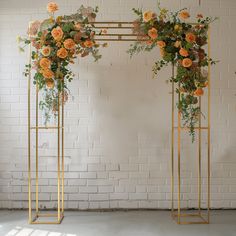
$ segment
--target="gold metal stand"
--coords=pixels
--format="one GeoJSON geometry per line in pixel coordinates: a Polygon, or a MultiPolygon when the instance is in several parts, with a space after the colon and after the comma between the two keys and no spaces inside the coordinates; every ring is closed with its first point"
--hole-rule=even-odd
{"type": "MultiPolygon", "coordinates": [[[[211,93],[210,72],[211,68],[209,62],[208,69],[208,104],[207,127],[202,126],[201,116],[202,104],[202,100],[199,96],[199,103],[200,111],[198,127],[195,127],[195,130],[198,135],[198,205],[197,209],[192,211],[183,209],[181,206],[181,200],[182,195],[181,188],[182,181],[181,176],[181,131],[188,131],[190,127],[182,127],[181,122],[181,113],[182,112],[178,111],[178,116],[177,121],[178,125],[176,128],[174,124],[175,122],[175,89],[174,82],[172,82],[172,121],[171,144],[171,210],[172,218],[179,224],[210,224],[210,143],[210,103],[211,93]],[[206,191],[207,199],[207,205],[206,209],[202,209],[202,131],[207,131],[207,193],[206,191]],[[174,153],[175,145],[175,130],[177,130],[177,207],[174,206],[175,184],[175,157],[174,153]],[[193,218],[196,220],[187,220],[193,218]],[[203,211],[207,211],[204,215],[203,211]]],[[[210,34],[208,29],[208,55],[210,58],[210,34]]],[[[175,68],[173,63],[172,68],[172,77],[174,77],[175,68]]],[[[180,94],[178,94],[178,101],[180,101],[180,94]]]]}
{"type": "MultiPolygon", "coordinates": [[[[60,224],[64,217],[64,102],[60,102],[64,100],[64,93],[62,90],[61,96],[62,97],[58,96],[58,109],[57,126],[39,126],[38,118],[39,114],[39,91],[38,86],[36,83],[35,101],[36,99],[35,106],[36,113],[35,116],[35,125],[31,127],[31,70],[28,77],[28,179],[29,221],[30,224],[60,224]],[[57,208],[56,213],[42,213],[39,207],[39,173],[38,169],[39,165],[39,132],[44,130],[57,130],[57,139],[58,143],[57,158],[57,208]],[[35,146],[36,147],[35,154],[36,159],[35,160],[35,209],[32,208],[32,183],[31,152],[31,130],[35,130],[36,139],[35,146]],[[50,218],[50,220],[41,220],[41,218],[50,218]],[[33,210],[35,211],[34,216],[32,213],[33,210]],[[51,218],[55,218],[52,221],[51,218]]],[[[98,35],[96,37],[96,41],[137,41],[137,35],[132,33],[122,32],[122,30],[128,31],[133,29],[133,22],[95,22],[95,28],[100,29],[121,30],[121,33],[113,33],[98,35]]],[[[31,64],[31,59],[32,47],[30,44],[29,51],[29,64],[31,64]]]]}
{"type": "MultiPolygon", "coordinates": [[[[31,126],[31,71],[28,77],[28,188],[29,210],[29,224],[60,224],[64,217],[64,102],[60,102],[60,96],[58,96],[58,117],[57,126],[39,126],[38,121],[38,95],[39,91],[36,84],[36,117],[35,126],[31,126]],[[57,212],[53,214],[41,213],[39,207],[39,197],[38,154],[38,139],[39,131],[48,130],[46,129],[57,130],[58,147],[57,154],[57,212]],[[32,217],[32,189],[31,172],[32,174],[31,165],[31,130],[36,130],[36,186],[35,213],[32,217]],[[41,220],[42,217],[51,217],[55,218],[53,221],[41,220]]],[[[171,167],[172,165],[171,191],[172,205],[171,203],[172,216],[179,224],[200,223],[204,224],[209,223],[210,197],[210,65],[208,69],[208,127],[202,127],[200,118],[199,120],[199,127],[194,128],[198,130],[199,140],[199,180],[198,184],[199,188],[199,208],[197,214],[185,214],[181,213],[181,208],[180,204],[181,198],[181,175],[180,139],[181,131],[189,129],[185,127],[181,127],[181,116],[179,111],[178,116],[178,128],[174,127],[174,106],[175,108],[174,100],[174,83],[172,83],[172,128],[171,167]],[[207,219],[204,219],[201,213],[201,134],[202,130],[206,130],[208,133],[208,198],[207,219]],[[174,131],[176,128],[178,131],[178,205],[177,212],[174,206],[174,131]],[[193,222],[181,221],[181,218],[186,216],[194,217],[198,217],[202,220],[198,222],[193,222]]],[[[117,41],[121,42],[128,41],[141,41],[138,39],[136,34],[126,32],[133,29],[133,22],[94,22],[95,28],[100,29],[120,30],[120,33],[113,33],[98,35],[96,35],[96,41],[109,41],[107,42],[117,41]]],[[[31,46],[30,44],[29,55],[29,64],[31,64],[31,46]]],[[[172,74],[174,77],[174,65],[172,68],[172,74]]],[[[64,92],[62,92],[62,101],[64,101],[64,92]]],[[[198,104],[201,106],[201,99],[198,104]]],[[[210,56],[210,51],[208,51],[208,55],[210,56]]],[[[142,41],[146,41],[145,37],[142,41]]]]}
{"type": "MultiPolygon", "coordinates": [[[[35,126],[31,126],[31,70],[28,77],[28,189],[29,211],[29,224],[60,224],[64,216],[64,101],[64,91],[62,91],[62,95],[58,94],[58,109],[57,126],[39,126],[39,91],[38,86],[36,83],[35,101],[36,99],[35,105],[36,111],[35,122],[35,126]],[[39,207],[39,177],[38,173],[39,159],[39,130],[57,130],[58,147],[57,150],[57,210],[55,214],[49,213],[42,213],[39,207]],[[35,213],[33,217],[32,210],[32,181],[31,156],[31,130],[35,130],[36,139],[35,146],[35,158],[36,156],[35,165],[35,213]],[[41,218],[50,218],[56,218],[52,220],[41,220],[41,218]]],[[[29,53],[29,64],[31,64],[31,46],[30,44],[29,53]]]]}

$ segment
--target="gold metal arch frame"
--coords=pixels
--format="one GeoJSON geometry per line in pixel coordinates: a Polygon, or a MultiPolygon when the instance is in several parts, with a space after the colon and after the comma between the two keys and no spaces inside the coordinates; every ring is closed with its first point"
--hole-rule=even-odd
{"type": "MultiPolygon", "coordinates": [[[[39,126],[39,92],[38,85],[35,86],[35,126],[31,126],[31,71],[28,77],[28,195],[29,217],[29,224],[60,224],[64,217],[64,104],[59,102],[61,98],[63,100],[65,98],[58,96],[58,110],[57,125],[53,126],[39,126]],[[45,130],[55,130],[57,133],[57,209],[55,213],[51,213],[43,212],[39,207],[39,131],[43,131],[45,130]],[[32,180],[31,155],[31,130],[35,130],[36,139],[35,140],[35,202],[35,208],[32,207],[32,180]]],[[[181,131],[189,129],[181,126],[181,116],[179,111],[178,114],[178,127],[174,126],[175,103],[174,94],[174,83],[172,83],[172,121],[171,156],[171,164],[172,168],[171,173],[171,207],[172,217],[177,220],[177,224],[196,224],[201,223],[205,224],[209,223],[210,215],[210,65],[208,71],[208,127],[201,127],[201,117],[199,117],[199,126],[195,128],[198,132],[199,141],[198,146],[199,150],[198,185],[198,213],[194,214],[187,213],[183,214],[180,203],[181,199],[181,161],[180,149],[181,151],[180,141],[181,131]],[[202,130],[207,130],[208,134],[208,188],[207,197],[208,195],[207,219],[203,218],[201,211],[201,180],[202,182],[201,173],[201,134],[202,130]],[[175,130],[178,131],[178,206],[176,209],[174,203],[174,156],[175,130]],[[181,221],[182,217],[199,217],[200,221],[181,221]]],[[[96,41],[105,41],[110,42],[114,41],[118,42],[137,41],[137,35],[132,33],[133,26],[133,22],[96,22],[94,23],[96,29],[109,29],[116,32],[103,35],[96,35],[96,41]]],[[[29,51],[29,64],[31,64],[31,57],[32,47],[30,44],[29,51]]],[[[174,65],[172,68],[172,76],[174,76],[174,65]]],[[[210,55],[210,48],[208,44],[208,52],[210,55]]],[[[201,108],[201,98],[199,104],[201,108]]],[[[63,91],[61,96],[64,94],[63,91]]]]}
{"type": "MultiPolygon", "coordinates": [[[[211,74],[211,66],[209,62],[208,69],[208,94],[207,101],[208,99],[207,110],[207,126],[202,126],[201,114],[202,110],[202,100],[199,96],[199,104],[200,112],[198,126],[194,128],[198,135],[198,176],[197,180],[198,184],[198,194],[197,192],[198,205],[197,209],[193,210],[189,214],[189,210],[183,209],[181,206],[182,195],[181,188],[182,183],[181,174],[181,133],[184,131],[189,131],[189,127],[182,127],[181,122],[181,114],[178,109],[177,128],[175,125],[175,86],[173,81],[172,84],[172,122],[171,145],[171,210],[172,218],[179,224],[210,224],[210,201],[211,197],[210,186],[210,147],[211,143],[210,136],[210,119],[211,105],[210,101],[211,97],[211,82],[210,78],[211,74]],[[202,205],[202,197],[203,193],[202,188],[202,143],[202,133],[203,131],[207,132],[207,153],[206,157],[207,167],[207,175],[206,180],[207,189],[206,194],[207,198],[206,205],[207,205],[203,210],[202,205]],[[175,198],[175,159],[177,159],[177,199],[177,207],[174,206],[175,198]],[[175,157],[175,132],[177,129],[177,154],[175,157]],[[207,211],[204,215],[203,211],[207,211]],[[191,218],[195,220],[187,220],[191,218]]],[[[208,55],[210,59],[210,29],[208,29],[208,55]]],[[[172,77],[174,77],[175,71],[174,65],[172,65],[172,77]]],[[[178,94],[178,102],[180,99],[180,94],[178,94]]]]}

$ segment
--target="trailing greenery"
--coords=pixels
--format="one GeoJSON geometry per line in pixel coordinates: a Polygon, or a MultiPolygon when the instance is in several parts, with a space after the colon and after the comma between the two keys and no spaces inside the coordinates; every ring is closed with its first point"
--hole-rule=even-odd
{"type": "Polygon", "coordinates": [[[189,127],[189,132],[192,137],[192,141],[194,141],[195,135],[194,127],[198,124],[199,118],[202,114],[199,105],[199,97],[204,94],[204,88],[208,86],[208,77],[207,70],[203,69],[210,64],[214,64],[217,62],[208,57],[207,53],[204,48],[208,40],[208,32],[209,24],[218,19],[209,17],[204,18],[201,14],[196,15],[196,24],[187,23],[187,19],[191,16],[185,8],[175,12],[170,12],[166,9],[161,8],[158,2],[158,14],[151,11],[143,11],[139,9],[133,9],[134,13],[138,16],[138,19],[134,21],[134,28],[133,32],[137,35],[137,42],[131,45],[128,51],[131,57],[143,51],[150,51],[155,48],[159,47],[162,59],[155,62],[153,68],[153,77],[157,76],[159,71],[165,66],[170,64],[175,66],[177,70],[175,77],[172,77],[168,80],[177,84],[176,94],[179,94],[179,100],[177,104],[177,107],[181,115],[184,126],[189,127]]]}

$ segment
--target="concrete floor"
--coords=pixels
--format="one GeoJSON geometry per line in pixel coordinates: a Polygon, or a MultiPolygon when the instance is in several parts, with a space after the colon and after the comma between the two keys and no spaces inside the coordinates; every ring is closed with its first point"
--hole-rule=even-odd
{"type": "Polygon", "coordinates": [[[120,211],[114,212],[84,212],[68,211],[65,213],[65,217],[61,225],[29,225],[27,222],[27,211],[8,211],[2,210],[0,213],[0,236],[71,236],[144,236],[203,236],[236,236],[236,211],[226,210],[228,211],[212,211],[212,223],[209,225],[178,225],[172,221],[169,211],[132,211],[124,212],[120,211]]]}

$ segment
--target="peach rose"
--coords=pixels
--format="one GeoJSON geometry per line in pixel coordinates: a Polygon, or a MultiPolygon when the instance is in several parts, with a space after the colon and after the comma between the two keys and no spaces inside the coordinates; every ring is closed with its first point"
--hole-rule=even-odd
{"type": "Polygon", "coordinates": [[[61,28],[61,27],[58,26],[52,30],[51,33],[52,37],[57,41],[60,41],[61,40],[63,36],[63,32],[61,28]]]}
{"type": "Polygon", "coordinates": [[[75,47],[75,43],[74,40],[70,39],[66,39],[64,42],[64,47],[69,50],[73,49],[75,47]]]}
{"type": "Polygon", "coordinates": [[[187,33],[185,38],[187,42],[192,43],[196,41],[196,37],[195,34],[194,34],[190,32],[191,33],[187,33]]]}
{"type": "Polygon", "coordinates": [[[90,48],[94,46],[94,44],[91,40],[87,40],[84,42],[84,46],[88,48],[90,48]]]}
{"type": "Polygon", "coordinates": [[[204,90],[201,88],[197,88],[194,93],[194,95],[198,96],[202,96],[204,94],[204,90]]]}
{"type": "Polygon", "coordinates": [[[149,22],[153,17],[153,12],[151,11],[147,11],[143,13],[143,21],[145,22],[149,22]]]}
{"type": "Polygon", "coordinates": [[[68,56],[68,53],[66,49],[64,48],[60,48],[57,52],[57,56],[60,58],[64,59],[65,58],[68,56]]]}
{"type": "Polygon", "coordinates": [[[179,54],[184,57],[187,57],[189,54],[187,50],[183,48],[182,47],[179,51],[179,54]]]}
{"type": "Polygon", "coordinates": [[[39,63],[39,64],[41,68],[46,69],[50,67],[51,63],[51,61],[50,60],[46,58],[42,58],[39,63]]]}
{"type": "Polygon", "coordinates": [[[188,58],[184,58],[186,59],[183,59],[182,64],[182,66],[187,68],[191,66],[192,64],[192,60],[188,58]]]}
{"type": "Polygon", "coordinates": [[[58,5],[54,2],[49,2],[47,6],[47,10],[49,13],[53,13],[58,10],[58,5]]]}
{"type": "Polygon", "coordinates": [[[179,48],[181,45],[181,41],[177,41],[174,43],[174,47],[179,48]]]}
{"type": "Polygon", "coordinates": [[[42,48],[42,52],[43,56],[44,56],[46,57],[50,55],[51,51],[51,47],[47,46],[46,46],[42,48]]]}
{"type": "Polygon", "coordinates": [[[157,44],[160,48],[164,48],[166,45],[167,44],[163,41],[158,41],[157,44]]]}
{"type": "Polygon", "coordinates": [[[54,88],[54,86],[55,84],[53,79],[51,78],[47,78],[45,82],[46,82],[46,86],[50,89],[54,88]]]}
{"type": "Polygon", "coordinates": [[[148,34],[151,39],[156,39],[158,36],[157,31],[154,27],[148,31],[148,34]]]}
{"type": "Polygon", "coordinates": [[[190,15],[188,11],[182,11],[179,13],[179,17],[183,19],[186,19],[190,17],[190,15]]]}
{"type": "Polygon", "coordinates": [[[52,71],[49,69],[44,69],[42,72],[44,78],[47,79],[52,79],[50,78],[54,77],[54,75],[53,71],[52,71]]]}

